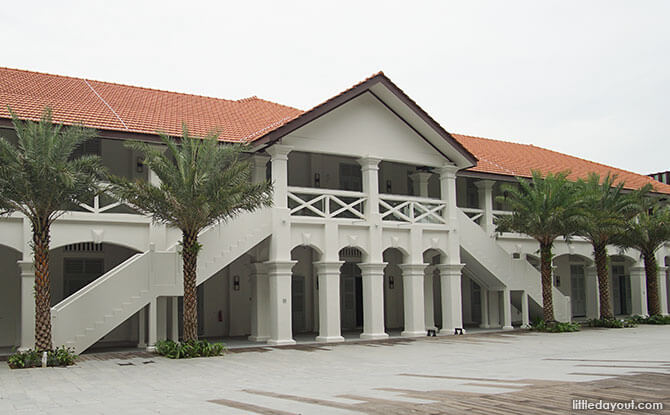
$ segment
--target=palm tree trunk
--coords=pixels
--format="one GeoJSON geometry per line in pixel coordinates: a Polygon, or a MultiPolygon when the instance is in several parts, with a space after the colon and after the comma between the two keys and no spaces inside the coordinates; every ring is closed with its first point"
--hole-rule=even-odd
{"type": "Polygon", "coordinates": [[[607,258],[606,245],[594,245],[594,254],[597,274],[599,295],[600,311],[600,319],[613,319],[613,314],[611,304],[610,286],[609,271],[608,273],[607,258]]]}
{"type": "Polygon", "coordinates": [[[35,348],[39,351],[52,350],[51,318],[50,309],[51,305],[50,286],[49,260],[50,224],[48,219],[38,218],[32,225],[35,274],[35,348]]]}
{"type": "Polygon", "coordinates": [[[545,322],[555,322],[553,305],[552,286],[552,268],[551,261],[552,259],[551,244],[545,244],[541,243],[540,246],[541,273],[542,285],[543,307],[543,315],[545,322]]]}
{"type": "Polygon", "coordinates": [[[182,246],[184,289],[183,328],[183,342],[197,341],[198,337],[197,295],[196,289],[197,267],[197,257],[199,245],[197,239],[197,232],[191,232],[183,231],[183,237],[182,246]]]}
{"type": "Polygon", "coordinates": [[[661,315],[661,310],[659,297],[658,280],[658,268],[655,256],[653,253],[649,254],[643,254],[644,259],[647,291],[648,311],[650,315],[661,315]]]}

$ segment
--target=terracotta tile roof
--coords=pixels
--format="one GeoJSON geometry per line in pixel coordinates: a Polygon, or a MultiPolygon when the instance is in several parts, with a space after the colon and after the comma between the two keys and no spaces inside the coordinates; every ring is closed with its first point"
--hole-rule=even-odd
{"type": "MultiPolygon", "coordinates": [[[[181,126],[184,121],[193,135],[202,136],[213,130],[220,131],[220,139],[226,141],[251,141],[270,136],[279,129],[298,123],[308,115],[368,83],[377,79],[388,83],[406,97],[382,72],[376,74],[306,112],[253,97],[234,101],[117,84],[0,67],[0,118],[9,118],[7,104],[22,118],[38,120],[45,106],[51,106],[55,122],[67,124],[81,123],[96,129],[149,134],[161,132],[176,136],[181,135],[181,126]]],[[[603,175],[613,171],[632,189],[652,182],[657,192],[670,194],[670,186],[658,182],[649,177],[534,146],[455,134],[451,134],[457,143],[478,159],[478,165],[467,170],[501,175],[528,177],[532,169],[555,172],[571,170],[570,178],[583,177],[593,171],[603,175]]],[[[428,118],[441,129],[438,123],[428,118]]]]}
{"type": "Polygon", "coordinates": [[[626,188],[638,188],[648,183],[653,185],[656,192],[670,194],[670,186],[656,181],[650,177],[620,169],[535,146],[477,137],[455,134],[451,135],[477,157],[479,161],[476,166],[466,170],[469,171],[509,176],[530,177],[532,170],[538,170],[546,174],[550,172],[555,173],[567,170],[571,172],[568,178],[574,180],[585,177],[591,172],[595,172],[603,176],[610,172],[618,175],[619,180],[624,180],[626,188]]]}
{"type": "Polygon", "coordinates": [[[19,117],[36,120],[40,118],[45,106],[51,106],[55,122],[67,124],[81,123],[92,128],[150,134],[162,132],[172,135],[181,135],[182,122],[186,122],[192,135],[202,136],[213,130],[219,131],[221,141],[253,141],[277,125],[281,125],[303,113],[300,110],[254,97],[234,101],[82,79],[0,67],[0,118],[9,118],[8,104],[19,117]]]}

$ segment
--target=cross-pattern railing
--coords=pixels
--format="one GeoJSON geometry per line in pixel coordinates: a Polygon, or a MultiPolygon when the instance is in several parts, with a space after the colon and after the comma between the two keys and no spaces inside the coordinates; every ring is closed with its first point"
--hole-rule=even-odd
{"type": "Polygon", "coordinates": [[[446,205],[444,201],[433,199],[383,194],[385,195],[380,195],[379,205],[379,209],[382,219],[386,221],[393,221],[413,223],[448,224],[444,216],[446,205]]]}
{"type": "Polygon", "coordinates": [[[473,208],[461,208],[461,209],[470,219],[476,223],[481,225],[481,220],[483,217],[484,213],[483,209],[473,208]]]}
{"type": "Polygon", "coordinates": [[[290,210],[290,214],[294,216],[301,216],[327,218],[365,219],[364,210],[367,197],[364,193],[358,192],[326,189],[297,187],[288,187],[288,206],[290,210]]]}
{"type": "Polygon", "coordinates": [[[138,212],[128,205],[118,201],[107,194],[104,191],[110,184],[104,183],[100,186],[103,192],[94,197],[90,204],[84,203],[79,204],[79,208],[78,211],[89,212],[94,214],[111,213],[122,213],[137,214],[138,212]]]}

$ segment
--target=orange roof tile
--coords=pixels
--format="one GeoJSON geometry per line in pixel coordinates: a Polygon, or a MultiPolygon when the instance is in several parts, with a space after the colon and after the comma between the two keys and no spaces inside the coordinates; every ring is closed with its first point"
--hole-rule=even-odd
{"type": "Polygon", "coordinates": [[[182,123],[186,123],[192,135],[201,136],[215,130],[220,132],[219,138],[224,141],[253,141],[275,125],[280,125],[302,114],[300,110],[253,97],[234,101],[82,79],[0,67],[0,118],[9,118],[8,105],[21,118],[36,120],[40,118],[45,107],[50,106],[53,112],[53,120],[59,123],[70,124],[80,123],[93,128],[149,134],[161,132],[177,136],[181,135],[182,123]]]}
{"type": "Polygon", "coordinates": [[[532,170],[538,170],[545,174],[550,172],[555,173],[568,170],[570,171],[569,179],[574,180],[585,177],[592,172],[598,173],[602,177],[609,173],[617,175],[619,180],[625,182],[625,187],[631,189],[639,188],[648,183],[653,185],[656,192],[670,194],[670,186],[659,182],[650,177],[601,164],[536,146],[456,134],[451,135],[479,159],[477,166],[467,169],[467,171],[496,174],[509,176],[530,177],[532,170]]]}
{"type": "MultiPolygon", "coordinates": [[[[117,84],[8,68],[0,68],[0,118],[9,118],[8,104],[20,118],[38,120],[46,106],[52,107],[54,121],[66,124],[80,123],[96,129],[148,134],[161,132],[176,136],[181,135],[181,125],[186,122],[192,135],[202,136],[213,130],[220,131],[219,139],[232,142],[253,141],[265,136],[294,120],[299,123],[302,114],[308,114],[376,78],[382,78],[398,88],[380,72],[307,112],[254,97],[234,101],[117,84]]],[[[545,172],[571,171],[570,179],[575,179],[594,172],[604,175],[610,172],[618,174],[620,180],[624,180],[627,188],[637,188],[647,183],[653,184],[657,192],[670,194],[670,186],[658,182],[649,177],[534,146],[462,135],[452,134],[455,140],[480,161],[467,171],[512,176],[529,177],[531,170],[536,169],[545,172]]]]}

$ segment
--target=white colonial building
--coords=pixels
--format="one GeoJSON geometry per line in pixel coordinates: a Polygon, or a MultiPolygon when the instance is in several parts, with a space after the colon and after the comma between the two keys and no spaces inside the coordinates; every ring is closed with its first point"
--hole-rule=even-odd
{"type": "MultiPolygon", "coordinates": [[[[212,338],[242,337],[275,345],[292,344],[296,336],[311,332],[317,341],[336,342],[353,333],[364,339],[386,338],[390,333],[424,337],[428,328],[451,335],[456,327],[512,328],[540,314],[542,302],[536,243],[523,235],[494,233],[494,216],[508,214],[496,200],[502,182],[513,182],[515,176],[528,176],[532,167],[547,171],[600,172],[615,171],[632,189],[653,180],[646,177],[531,146],[450,134],[381,73],[305,112],[254,98],[230,101],[9,69],[0,69],[0,136],[16,141],[6,109],[8,104],[20,117],[38,119],[45,105],[53,108],[56,122],[83,123],[98,130],[99,138],[89,142],[79,151],[101,155],[105,165],[115,174],[155,181],[137,154],[123,146],[126,139],[157,141],[156,130],[178,135],[184,121],[196,135],[218,128],[222,141],[248,141],[253,147],[254,180],[271,179],[275,185],[274,206],[206,229],[200,236],[202,249],[198,267],[200,336],[212,338]]],[[[180,259],[176,247],[181,232],[160,225],[103,195],[65,214],[53,225],[51,247],[53,344],[73,346],[79,353],[93,346],[151,346],[159,339],[179,337],[182,285],[180,259]]],[[[0,348],[34,346],[33,272],[29,222],[18,213],[0,218],[0,348]]],[[[555,246],[554,305],[559,320],[598,316],[596,275],[590,245],[578,239],[569,245],[559,241],[555,246]]],[[[646,278],[637,252],[619,252],[613,248],[611,266],[614,311],[617,315],[646,314],[646,278]]],[[[667,271],[661,266],[660,281],[663,312],[668,313],[667,271]]],[[[670,250],[666,246],[658,254],[659,264],[670,264],[670,250]]],[[[670,186],[656,183],[657,194],[670,194],[670,186]]]]}

